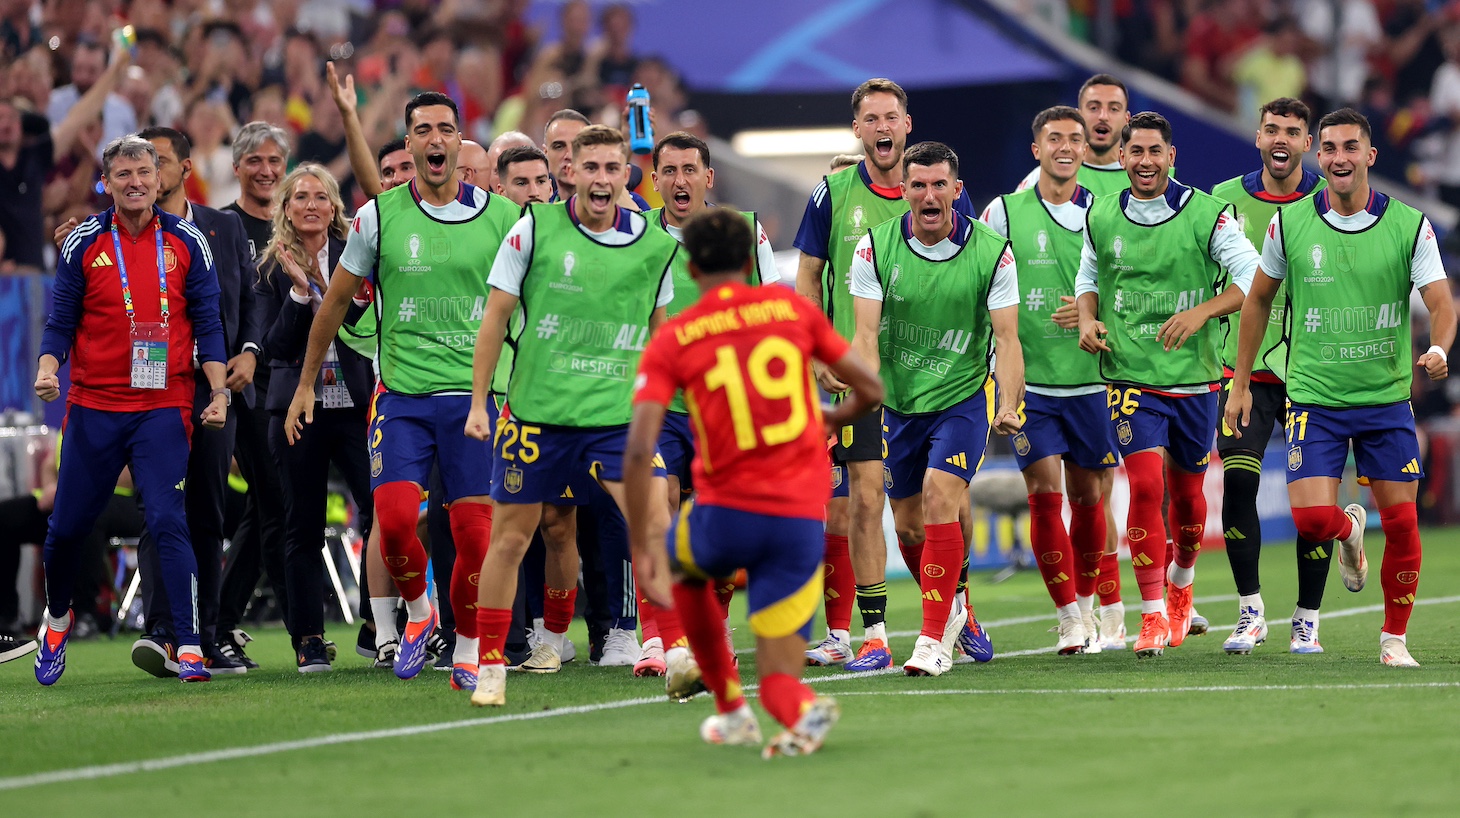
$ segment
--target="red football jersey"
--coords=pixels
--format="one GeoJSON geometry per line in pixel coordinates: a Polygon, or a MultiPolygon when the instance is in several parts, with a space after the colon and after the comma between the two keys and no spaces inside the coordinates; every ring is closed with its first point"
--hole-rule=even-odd
{"type": "Polygon", "coordinates": [[[788,289],[778,286],[754,287],[736,283],[716,288],[658,330],[641,358],[634,401],[669,405],[677,390],[683,390],[690,413],[696,451],[691,470],[698,499],[708,504],[772,516],[821,519],[830,494],[829,465],[820,402],[810,361],[838,362],[850,349],[818,308],[788,289]]]}

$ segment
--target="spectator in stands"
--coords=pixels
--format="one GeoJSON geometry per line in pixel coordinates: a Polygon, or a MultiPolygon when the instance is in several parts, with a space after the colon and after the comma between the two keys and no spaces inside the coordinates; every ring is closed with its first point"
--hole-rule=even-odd
{"type": "Polygon", "coordinates": [[[1427,10],[1426,0],[1392,0],[1386,13],[1381,14],[1385,38],[1384,59],[1384,72],[1393,82],[1394,88],[1403,89],[1403,97],[1395,101],[1407,105],[1413,97],[1427,95],[1431,80],[1445,59],[1439,35],[1447,22],[1453,20],[1460,7],[1452,3],[1443,11],[1431,13],[1427,10]]]}
{"type": "MultiPolygon", "coordinates": [[[[107,69],[107,50],[102,44],[92,41],[82,41],[76,45],[71,63],[71,83],[56,89],[50,94],[47,110],[47,118],[52,122],[61,122],[85,93],[98,83],[107,69]]],[[[116,93],[108,93],[103,106],[103,125],[101,142],[96,146],[98,151],[113,140],[137,130],[137,119],[131,106],[125,98],[116,93]]]]}
{"type": "Polygon", "coordinates": [[[232,149],[226,142],[235,125],[230,111],[225,103],[204,98],[196,99],[189,108],[184,128],[192,139],[193,175],[189,178],[195,182],[192,188],[196,198],[212,207],[224,207],[237,199],[241,191],[239,182],[234,172],[232,149]]]}
{"type": "MultiPolygon", "coordinates": [[[[340,342],[332,344],[323,368],[322,382],[316,385],[317,406],[311,424],[302,427],[293,446],[285,439],[284,416],[298,383],[312,321],[344,248],[347,227],[340,192],[331,173],[318,164],[302,163],[283,180],[274,217],[274,240],[265,256],[255,293],[267,309],[265,344],[274,378],[268,396],[270,450],[283,479],[287,529],[285,564],[290,633],[295,643],[300,673],[331,670],[324,642],[324,568],[320,555],[330,464],[334,464],[344,477],[359,511],[361,534],[369,536],[372,512],[367,444],[367,410],[375,382],[371,362],[340,342]]],[[[369,304],[357,298],[346,321],[353,323],[369,304]]]]}
{"type": "Polygon", "coordinates": [[[1281,17],[1269,24],[1265,34],[1235,60],[1232,71],[1233,78],[1238,88],[1238,116],[1255,128],[1259,123],[1259,110],[1267,101],[1283,98],[1300,98],[1306,87],[1306,70],[1300,54],[1302,35],[1295,20],[1289,17],[1281,17]]]}
{"type": "Polygon", "coordinates": [[[86,124],[100,115],[103,105],[129,62],[127,51],[120,49],[114,53],[111,63],[84,95],[69,110],[65,119],[50,123],[43,117],[23,112],[14,99],[0,98],[0,230],[5,236],[4,260],[13,262],[19,269],[43,270],[45,241],[50,234],[44,222],[42,200],[46,179],[59,158],[70,151],[86,124]]]}
{"type": "Polygon", "coordinates": [[[1460,27],[1452,26],[1443,32],[1442,41],[1446,61],[1435,73],[1429,99],[1432,113],[1447,120],[1447,126],[1442,138],[1441,154],[1434,166],[1434,174],[1440,198],[1450,205],[1460,207],[1460,27]]]}
{"type": "Polygon", "coordinates": [[[494,47],[472,46],[461,51],[456,59],[455,76],[471,78],[469,82],[461,85],[465,102],[459,103],[462,119],[462,135],[481,142],[489,141],[493,132],[492,117],[502,99],[501,58],[494,47]]]}
{"type": "MultiPolygon", "coordinates": [[[[147,28],[139,28],[136,32],[135,62],[151,89],[148,118],[151,123],[171,127],[180,123],[184,114],[184,105],[180,88],[183,83],[183,73],[179,55],[160,31],[147,28]]],[[[139,123],[144,118],[139,115],[139,123]]]]}
{"type": "Polygon", "coordinates": [[[592,64],[591,71],[597,75],[603,105],[620,105],[633,82],[638,59],[633,50],[634,15],[631,9],[623,3],[614,3],[604,8],[600,15],[601,36],[592,49],[590,60],[592,64]]]}
{"type": "Polygon", "coordinates": [[[257,63],[243,42],[240,29],[234,23],[214,21],[194,30],[198,34],[190,41],[187,61],[192,79],[184,95],[184,101],[188,103],[200,97],[227,104],[235,119],[242,120],[249,112],[249,103],[253,88],[257,85],[257,63]]]}
{"type": "Polygon", "coordinates": [[[1231,73],[1233,60],[1260,34],[1255,6],[1251,0],[1207,0],[1201,12],[1192,19],[1185,36],[1185,54],[1180,73],[1182,86],[1222,111],[1235,112],[1237,103],[1237,90],[1231,73]]]}
{"type": "Polygon", "coordinates": [[[1328,111],[1358,102],[1370,70],[1369,60],[1370,52],[1382,44],[1384,35],[1372,0],[1303,0],[1298,10],[1298,17],[1305,35],[1318,44],[1322,52],[1309,66],[1310,87],[1322,99],[1318,109],[1328,111]]]}
{"type": "Polygon", "coordinates": [[[7,60],[14,59],[42,41],[42,32],[30,19],[31,2],[27,0],[3,0],[0,4],[0,54],[7,60]]]}
{"type": "Polygon", "coordinates": [[[587,43],[591,20],[588,4],[582,0],[571,0],[563,5],[559,15],[560,39],[543,47],[535,58],[523,91],[530,97],[534,95],[580,110],[592,110],[597,107],[599,99],[598,79],[588,58],[587,43]]]}

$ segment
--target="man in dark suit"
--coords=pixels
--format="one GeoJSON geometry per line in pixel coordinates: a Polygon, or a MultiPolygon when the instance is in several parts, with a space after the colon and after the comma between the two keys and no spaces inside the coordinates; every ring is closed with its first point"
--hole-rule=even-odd
{"type": "MultiPolygon", "coordinates": [[[[252,289],[257,274],[242,223],[237,215],[188,202],[183,184],[191,173],[190,144],[185,135],[170,128],[152,127],[138,134],[156,147],[159,155],[159,207],[194,223],[206,239],[216,265],[221,291],[220,308],[229,358],[227,387],[251,408],[254,404],[253,376],[261,349],[262,317],[252,289]]],[[[221,576],[224,502],[230,460],[234,447],[237,417],[232,411],[223,430],[210,430],[194,425],[186,488],[187,519],[199,567],[198,600],[199,632],[206,661],[214,675],[245,673],[247,666],[219,651],[217,628],[221,576]]],[[[171,622],[161,584],[153,580],[159,567],[149,537],[144,535],[140,550],[140,567],[143,577],[143,601],[148,633],[133,645],[133,662],[153,675],[168,677],[176,674],[171,622]]],[[[200,407],[208,401],[206,381],[199,377],[197,397],[200,407]]]]}

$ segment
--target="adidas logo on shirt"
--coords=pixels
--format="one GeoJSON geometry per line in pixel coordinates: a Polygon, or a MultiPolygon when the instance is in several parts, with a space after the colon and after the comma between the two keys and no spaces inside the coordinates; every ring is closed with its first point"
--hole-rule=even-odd
{"type": "Polygon", "coordinates": [[[102,267],[115,266],[115,263],[106,251],[102,250],[99,254],[93,261],[89,267],[93,269],[102,267]]]}

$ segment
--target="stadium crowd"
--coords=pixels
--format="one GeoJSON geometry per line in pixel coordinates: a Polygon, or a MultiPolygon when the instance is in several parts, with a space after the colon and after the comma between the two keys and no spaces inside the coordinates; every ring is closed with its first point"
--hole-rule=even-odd
{"type": "Polygon", "coordinates": [[[12,504],[2,558],[17,550],[10,529],[44,541],[47,606],[36,641],[6,634],[0,662],[36,652],[36,680],[55,685],[94,596],[99,533],[145,521],[139,547],[146,631],[131,649],[141,671],[191,683],[253,670],[241,617],[266,575],[302,673],[329,671],[339,659],[324,622],[325,572],[318,552],[332,473],[350,495],[364,547],[357,654],[405,680],[432,663],[478,707],[506,704],[507,670],[554,674],[577,653],[566,633],[584,587],[590,662],[663,679],[671,699],[711,692],[717,707],[700,732],[709,743],[763,744],[726,641],[734,574],[743,568],[764,708],[787,729],[764,748],[768,755],[814,752],[837,719],[840,706],[799,681],[807,664],[874,672],[892,667],[881,509],[890,498],[902,557],[922,588],[922,625],[904,673],[930,677],[995,655],[968,593],[969,489],[991,431],[1010,437],[1029,495],[1032,546],[1057,614],[1060,654],[1126,650],[1152,658],[1208,627],[1192,604],[1213,439],[1222,457],[1226,553],[1239,591],[1239,622],[1222,649],[1247,655],[1268,639],[1256,501],[1267,439],[1284,426],[1300,576],[1289,650],[1321,654],[1319,609],[1332,555],[1350,592],[1366,585],[1365,507],[1337,503],[1351,441],[1383,528],[1381,663],[1416,668],[1404,635],[1420,577],[1416,487],[1424,469],[1409,398],[1415,369],[1443,381],[1457,320],[1434,229],[1419,211],[1368,186],[1375,131],[1336,91],[1319,116],[1291,94],[1255,98],[1256,169],[1204,193],[1171,178],[1175,134],[1159,112],[1132,113],[1125,84],[1103,73],[1032,122],[1034,169],[1022,187],[978,212],[963,191],[957,154],[938,141],[911,143],[907,94],[891,79],[868,79],[851,94],[852,127],[865,156],[826,176],[806,202],[794,295],[783,287],[759,218],[713,202],[711,153],[668,67],[633,54],[631,8],[607,7],[594,40],[585,3],[562,7],[562,41],[535,46],[514,3],[487,17],[474,4],[403,4],[366,20],[347,4],[253,4],[228,20],[176,17],[183,4],[127,3],[135,44],[98,5],[55,3],[15,41],[9,101],[0,102],[0,162],[38,204],[12,236],[17,268],[55,256],[56,297],[37,363],[36,396],[59,399],[61,366],[71,365],[64,444],[38,494],[12,504]],[[1118,461],[1131,483],[1125,534],[1141,602],[1139,635],[1127,638],[1109,486],[1118,461]],[[645,125],[622,100],[632,84],[652,85],[660,138],[631,153],[645,125]],[[70,41],[68,85],[16,81],[54,57],[70,41]],[[224,530],[233,464],[248,488],[239,526],[224,530]],[[1430,319],[1411,355],[1411,290],[1430,319]],[[808,644],[824,602],[827,636],[808,644]],[[1316,142],[1321,175],[1300,162],[1316,142]],[[1369,275],[1325,288],[1360,264],[1369,275]],[[823,413],[814,382],[838,399],[823,413]],[[853,648],[853,609],[865,635],[853,648]]]}

